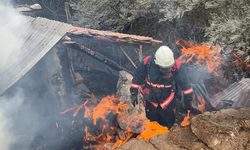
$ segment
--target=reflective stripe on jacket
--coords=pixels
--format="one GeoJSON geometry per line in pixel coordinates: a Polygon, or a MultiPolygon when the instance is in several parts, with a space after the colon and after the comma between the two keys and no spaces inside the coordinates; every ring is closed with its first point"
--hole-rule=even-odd
{"type": "Polygon", "coordinates": [[[184,68],[178,60],[175,60],[175,64],[172,68],[168,78],[163,78],[158,66],[154,63],[153,57],[148,56],[139,64],[135,72],[134,73],[130,91],[137,90],[141,87],[141,91],[143,95],[148,95],[152,94],[152,89],[155,88],[161,90],[162,96],[161,94],[161,99],[157,98],[146,99],[153,105],[157,107],[158,107],[159,104],[162,108],[165,108],[172,103],[175,105],[175,102],[173,102],[175,95],[174,91],[170,89],[172,89],[172,82],[174,81],[179,85],[183,92],[186,97],[191,97],[192,99],[193,91],[191,85],[188,81],[184,68]],[[150,64],[149,68],[147,68],[148,63],[149,64],[150,64]],[[142,87],[140,86],[143,85],[142,87]]]}

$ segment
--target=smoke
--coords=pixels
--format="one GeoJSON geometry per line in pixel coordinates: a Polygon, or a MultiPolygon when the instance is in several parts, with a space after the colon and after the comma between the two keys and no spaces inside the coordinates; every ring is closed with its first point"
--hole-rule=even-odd
{"type": "MultiPolygon", "coordinates": [[[[21,38],[21,33],[25,32],[26,28],[23,27],[23,24],[27,24],[27,21],[25,17],[21,15],[13,8],[8,0],[4,1],[0,1],[0,73],[7,69],[9,64],[10,65],[14,63],[18,60],[18,56],[20,52],[20,48],[24,42],[21,38]]],[[[19,89],[14,96],[9,97],[7,96],[1,96],[0,99],[0,150],[10,150],[10,145],[17,141],[17,137],[11,132],[10,132],[13,125],[12,115],[13,117],[18,111],[23,102],[23,96],[22,91],[23,90],[19,89]]]]}
{"type": "Polygon", "coordinates": [[[0,97],[0,121],[0,149],[3,150],[9,150],[12,143],[16,142],[17,138],[17,137],[13,135],[10,131],[11,131],[12,124],[11,121],[13,119],[8,116],[13,116],[13,114],[17,113],[20,107],[23,102],[23,95],[21,89],[19,89],[14,97],[10,98],[8,98],[4,96],[0,97]]]}
{"type": "Polygon", "coordinates": [[[0,128],[0,149],[5,150],[9,150],[9,146],[13,138],[12,136],[7,133],[9,132],[5,130],[6,126],[7,118],[5,118],[4,114],[3,116],[3,112],[4,111],[0,110],[0,121],[1,119],[0,128]]]}
{"type": "MultiPolygon", "coordinates": [[[[62,149],[61,146],[65,149],[72,149],[75,144],[68,144],[70,139],[72,143],[76,141],[78,143],[82,142],[83,131],[81,132],[72,132],[72,125],[73,117],[66,114],[64,115],[60,115],[62,105],[64,104],[56,93],[64,92],[63,84],[60,73],[58,71],[61,66],[54,62],[55,51],[51,50],[32,68],[19,80],[0,96],[0,150],[38,150],[36,149],[45,150],[51,150],[62,149]]],[[[21,38],[26,36],[27,31],[32,29],[28,21],[25,16],[19,14],[10,4],[7,0],[4,3],[0,0],[0,76],[3,71],[7,71],[9,69],[9,65],[14,65],[17,61],[22,51],[22,46],[25,41],[21,38]]],[[[78,147],[82,147],[81,143],[78,147]]],[[[30,51],[26,49],[25,52],[30,51]]]]}
{"type": "Polygon", "coordinates": [[[23,24],[27,24],[27,22],[26,18],[13,9],[10,4],[6,4],[8,1],[3,4],[3,3],[4,2],[0,1],[0,49],[0,71],[8,64],[14,63],[17,60],[21,45],[23,44],[23,40],[20,40],[21,34],[22,33],[26,30],[25,26],[23,26],[23,24]]]}

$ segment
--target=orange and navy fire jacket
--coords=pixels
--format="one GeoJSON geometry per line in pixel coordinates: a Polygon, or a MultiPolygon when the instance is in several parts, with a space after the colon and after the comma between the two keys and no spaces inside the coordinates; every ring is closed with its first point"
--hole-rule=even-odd
{"type": "Polygon", "coordinates": [[[141,61],[134,73],[130,90],[131,94],[136,93],[134,94],[138,94],[138,90],[139,88],[141,92],[143,95],[143,99],[148,101],[157,108],[159,106],[163,109],[167,108],[172,109],[176,107],[175,90],[175,85],[178,84],[182,91],[184,95],[184,99],[188,98],[192,98],[193,94],[193,90],[185,72],[185,71],[179,60],[175,60],[175,63],[171,69],[171,71],[168,77],[164,77],[162,73],[160,72],[160,68],[155,64],[154,60],[154,56],[148,56],[142,61],[141,61]]]}

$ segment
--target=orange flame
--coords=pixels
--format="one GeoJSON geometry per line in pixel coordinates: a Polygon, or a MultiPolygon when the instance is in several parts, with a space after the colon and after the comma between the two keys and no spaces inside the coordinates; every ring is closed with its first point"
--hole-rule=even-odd
{"type": "Polygon", "coordinates": [[[74,103],[74,105],[70,108],[66,110],[65,111],[60,113],[60,114],[64,114],[70,111],[73,111],[74,109],[74,113],[73,116],[76,117],[77,113],[78,115],[79,110],[83,108],[84,106],[84,104],[78,105],[74,103]]]}
{"type": "Polygon", "coordinates": [[[85,110],[84,118],[86,118],[92,121],[93,125],[98,128],[95,132],[89,130],[89,127],[85,126],[85,130],[86,134],[84,138],[84,148],[89,148],[97,150],[109,149],[113,149],[119,147],[124,144],[134,135],[133,130],[130,126],[134,127],[139,130],[141,134],[136,137],[139,139],[143,138],[149,140],[153,136],[164,133],[168,132],[168,128],[160,125],[156,122],[151,122],[147,120],[145,114],[139,114],[138,111],[127,117],[128,113],[128,109],[132,106],[125,104],[120,104],[120,99],[113,96],[108,96],[103,98],[98,105],[94,107],[88,104],[91,102],[87,100],[84,104],[80,105],[74,104],[72,108],[70,108],[63,112],[64,113],[70,111],[74,111],[74,114],[77,114],[81,108],[84,108],[85,110]],[[120,128],[117,122],[111,122],[115,120],[115,119],[110,120],[111,116],[115,117],[119,115],[121,116],[125,116],[125,120],[122,120],[122,124],[125,124],[127,130],[123,132],[126,134],[126,138],[122,140],[119,138],[118,131],[120,128]],[[111,146],[106,144],[111,143],[111,146]]]}
{"type": "Polygon", "coordinates": [[[168,128],[166,127],[164,127],[158,124],[158,122],[151,122],[148,120],[143,123],[142,132],[141,134],[137,136],[138,139],[142,139],[143,138],[147,140],[148,140],[152,137],[159,134],[163,134],[168,132],[168,128]]]}
{"type": "Polygon", "coordinates": [[[184,119],[181,124],[181,126],[184,126],[182,127],[189,125],[190,123],[190,115],[189,117],[190,113],[190,110],[187,110],[187,115],[184,119]]]}
{"type": "Polygon", "coordinates": [[[202,113],[204,112],[205,106],[205,102],[203,98],[201,96],[197,95],[198,100],[200,100],[201,104],[198,105],[199,108],[202,113]]]}
{"type": "Polygon", "coordinates": [[[218,69],[222,62],[222,55],[220,54],[221,48],[220,50],[220,46],[215,46],[203,45],[196,43],[192,43],[181,39],[176,41],[176,44],[181,46],[182,47],[181,52],[182,50],[182,55],[177,59],[179,60],[183,63],[188,63],[186,62],[192,61],[197,64],[204,64],[204,62],[207,66],[207,68],[211,73],[212,71],[215,75],[219,75],[218,72],[219,72],[218,69]],[[184,57],[189,59],[185,60],[183,59],[184,57]]]}

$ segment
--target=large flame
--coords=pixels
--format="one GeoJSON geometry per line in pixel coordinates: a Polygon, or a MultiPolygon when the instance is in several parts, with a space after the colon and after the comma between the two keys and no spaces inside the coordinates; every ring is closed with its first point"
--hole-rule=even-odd
{"type": "Polygon", "coordinates": [[[74,104],[73,107],[68,109],[60,114],[63,114],[69,111],[74,111],[74,118],[78,113],[81,108],[85,109],[84,118],[86,118],[90,121],[90,125],[85,125],[85,130],[86,134],[84,138],[84,148],[89,148],[97,150],[103,150],[107,149],[107,150],[116,148],[122,145],[134,135],[133,131],[139,131],[139,136],[137,133],[137,138],[140,139],[145,138],[143,139],[149,140],[153,136],[160,134],[167,133],[169,129],[160,125],[156,122],[151,122],[146,118],[145,114],[140,114],[136,109],[135,112],[131,114],[128,113],[131,108],[128,104],[121,104],[120,99],[113,96],[108,96],[103,98],[97,106],[93,106],[92,102],[87,100],[85,103],[80,105],[74,104]],[[122,139],[118,132],[118,131],[122,131],[125,136],[122,139]],[[121,124],[127,130],[122,130],[120,127],[121,124]],[[118,123],[117,119],[121,122],[118,123]],[[119,119],[118,116],[122,116],[119,119]]]}
{"type": "Polygon", "coordinates": [[[220,46],[203,45],[198,43],[192,43],[181,39],[176,41],[176,44],[181,46],[182,47],[181,52],[182,50],[182,55],[177,59],[179,60],[183,63],[188,63],[186,62],[192,61],[196,64],[206,64],[208,71],[212,72],[216,75],[219,75],[220,72],[219,69],[218,69],[223,61],[222,60],[223,56],[222,58],[221,53],[220,55],[221,50],[220,46]]]}

